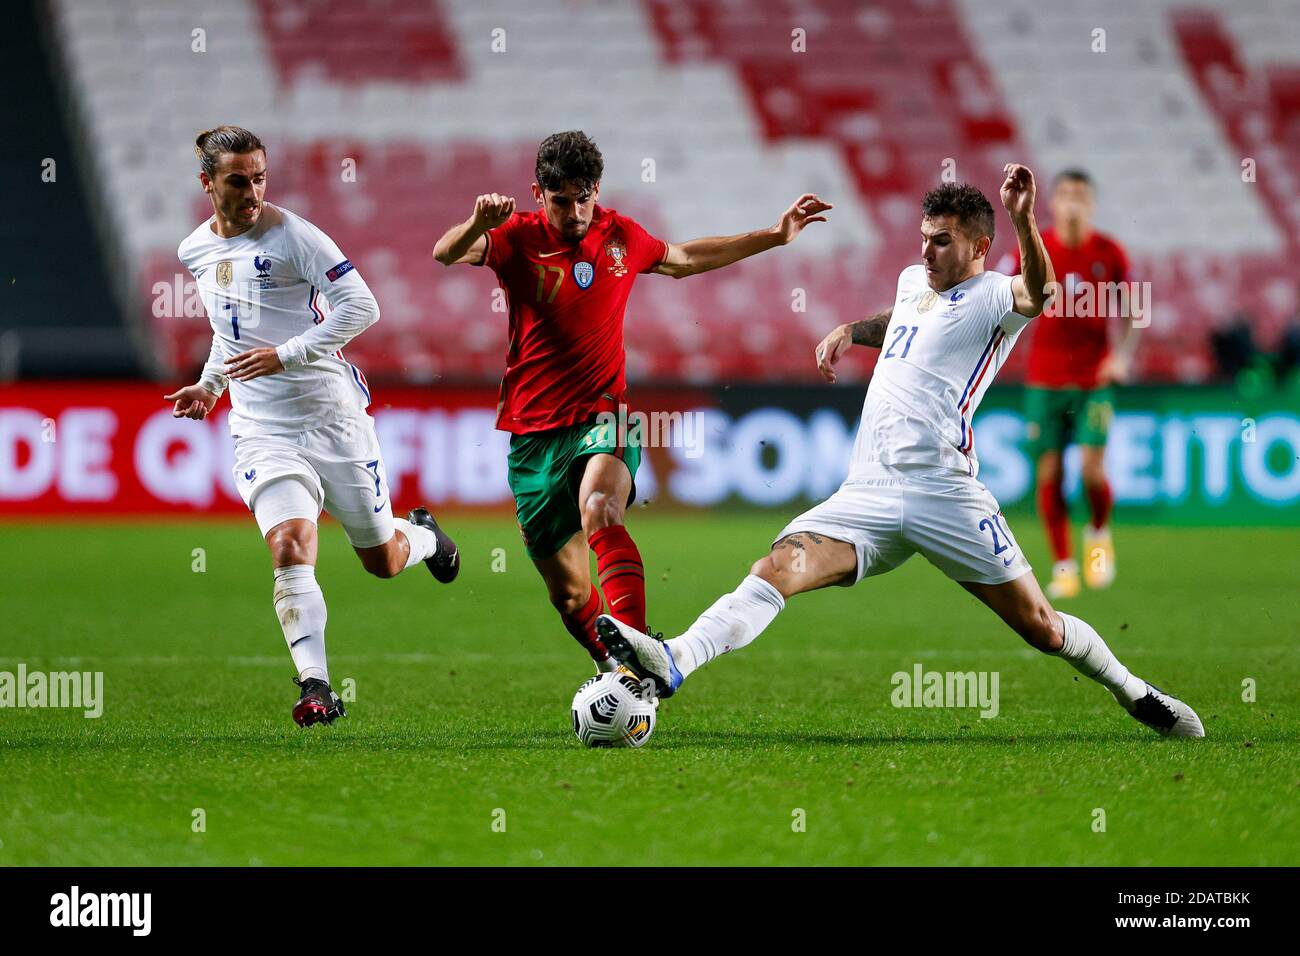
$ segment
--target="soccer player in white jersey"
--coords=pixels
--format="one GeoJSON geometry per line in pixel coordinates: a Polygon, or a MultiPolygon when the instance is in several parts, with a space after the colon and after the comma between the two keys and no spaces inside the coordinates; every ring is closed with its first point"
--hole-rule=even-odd
{"type": "Polygon", "coordinates": [[[212,349],[199,381],[167,396],[175,416],[201,420],[210,415],[229,382],[236,483],[270,549],[274,570],[274,604],[302,689],[291,715],[303,727],[346,715],[342,703],[329,685],[325,646],[326,605],[315,575],[318,516],[325,509],[340,522],[367,572],[388,579],[422,561],[439,582],[450,583],[460,570],[457,548],[424,507],[415,509],[404,519],[394,519],[382,456],[368,407],[371,399],[364,375],[344,357],[342,348],[379,318],[377,302],[355,268],[329,237],[307,220],[264,201],[268,160],[261,141],[247,130],[227,125],[198,135],[199,178],[215,213],[180,244],[177,255],[194,276],[213,329],[212,349]]]}
{"type": "Polygon", "coordinates": [[[716,601],[683,635],[667,641],[637,631],[606,615],[598,618],[597,631],[613,656],[642,679],[652,679],[659,697],[671,695],[692,672],[720,655],[750,644],[772,621],[792,595],[832,585],[849,585],[896,568],[917,552],[989,606],[1032,647],[1067,660],[1079,672],[1103,685],[1131,716],[1165,736],[1203,737],[1203,725],[1189,706],[1129,672],[1086,621],[1055,611],[1043,594],[994,497],[977,479],[978,462],[971,422],[980,401],[1025,325],[1042,311],[1053,271],[1034,218],[1035,183],[1028,167],[1008,163],[1000,193],[1017,235],[1023,272],[1014,278],[983,268],[994,234],[994,209],[981,192],[970,185],[946,184],[928,193],[922,201],[922,262],[901,272],[892,309],[834,330],[818,345],[815,358],[824,377],[835,382],[834,365],[853,344],[883,350],[869,385],[848,477],[836,493],[790,523],[735,591],[716,601]]]}

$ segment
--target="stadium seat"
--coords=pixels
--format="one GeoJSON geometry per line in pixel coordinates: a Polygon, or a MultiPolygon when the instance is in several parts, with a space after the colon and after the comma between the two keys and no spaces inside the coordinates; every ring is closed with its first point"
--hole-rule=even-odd
{"type": "MultiPolygon", "coordinates": [[[[57,0],[51,4],[71,89],[106,178],[107,216],[164,367],[191,366],[206,354],[207,324],[201,317],[153,316],[151,288],[176,277],[175,245],[210,211],[195,182],[194,132],[226,119],[257,129],[270,148],[271,196],[334,235],[376,290],[384,320],[349,350],[373,378],[495,380],[505,347],[505,318],[490,310],[495,278],[483,270],[444,270],[429,255],[439,231],[464,217],[480,191],[510,191],[528,208],[535,143],[554,128],[580,126],[594,135],[607,156],[603,200],[670,240],[750,229],[774,218],[801,191],[816,190],[836,203],[833,228],[811,230],[794,246],[722,274],[682,283],[646,280],[631,300],[626,331],[632,376],[648,381],[816,380],[808,354],[823,331],[891,301],[896,273],[915,258],[918,194],[950,173],[993,191],[1005,161],[1026,158],[1045,178],[1066,165],[1083,165],[1099,182],[1099,224],[1129,246],[1135,278],[1156,280],[1159,291],[1138,371],[1154,380],[1193,380],[1211,371],[1203,334],[1225,310],[1248,310],[1265,336],[1295,314],[1300,205],[1300,19],[1223,0],[1103,1],[1084,12],[1065,0],[933,0],[926,2],[647,0],[623,5],[577,0],[566,19],[507,0],[412,5],[395,0],[246,0],[213,6],[196,0],[124,0],[109,6],[57,0]],[[581,65],[566,61],[575,20],[598,25],[605,42],[585,47],[581,65]],[[128,35],[149,55],[125,64],[118,53],[128,35]],[[1093,50],[1098,23],[1107,24],[1106,52],[1093,50]],[[789,308],[796,289],[805,290],[807,312],[789,308]],[[205,50],[193,49],[195,23],[205,31],[205,50]],[[1257,176],[1243,183],[1245,158],[1254,158],[1257,176]],[[328,25],[331,41],[321,44],[315,24],[328,25]]],[[[1004,233],[992,250],[994,263],[1011,247],[1004,233]]]]}

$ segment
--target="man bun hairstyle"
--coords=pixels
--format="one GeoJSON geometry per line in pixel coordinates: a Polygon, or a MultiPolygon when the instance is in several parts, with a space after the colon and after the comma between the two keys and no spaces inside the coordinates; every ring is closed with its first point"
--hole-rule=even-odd
{"type": "Polygon", "coordinates": [[[945,183],[926,193],[922,201],[923,218],[934,218],[950,214],[956,217],[961,228],[972,238],[987,236],[991,242],[995,234],[995,218],[993,208],[989,201],[977,187],[967,183],[945,183]]]}
{"type": "Polygon", "coordinates": [[[603,174],[603,158],[595,143],[583,131],[571,130],[552,134],[545,138],[539,146],[536,162],[535,175],[538,185],[552,192],[560,190],[565,181],[589,193],[599,183],[603,174]]]}
{"type": "Polygon", "coordinates": [[[226,153],[242,154],[261,150],[265,153],[265,147],[257,136],[250,131],[237,126],[224,125],[199,133],[195,142],[195,152],[203,169],[210,178],[214,176],[222,155],[226,153]]]}

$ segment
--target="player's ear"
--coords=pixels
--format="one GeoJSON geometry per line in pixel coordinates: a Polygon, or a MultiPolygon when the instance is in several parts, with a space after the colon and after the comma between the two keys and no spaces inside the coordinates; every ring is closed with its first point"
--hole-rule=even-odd
{"type": "Polygon", "coordinates": [[[543,204],[544,195],[541,186],[536,182],[532,182],[532,190],[535,200],[539,205],[543,204]]]}

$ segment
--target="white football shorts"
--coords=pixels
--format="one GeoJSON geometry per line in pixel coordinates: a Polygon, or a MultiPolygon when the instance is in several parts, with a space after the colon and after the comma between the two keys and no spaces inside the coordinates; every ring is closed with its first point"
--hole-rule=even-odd
{"type": "Polygon", "coordinates": [[[395,534],[389,488],[372,417],[361,414],[309,431],[277,435],[235,437],[235,483],[242,497],[255,516],[263,536],[280,522],[300,517],[317,522],[322,508],[340,522],[354,548],[381,546],[395,534]],[[295,479],[308,489],[308,496],[289,491],[284,484],[266,498],[267,506],[260,506],[261,490],[285,479],[295,479]]]}
{"type": "Polygon", "coordinates": [[[917,552],[955,581],[989,584],[1006,583],[1032,570],[1018,546],[994,496],[977,479],[955,472],[911,474],[879,465],[872,477],[847,480],[831,497],[791,521],[775,540],[797,532],[811,532],[854,545],[858,556],[855,581],[895,569],[917,552]]]}

